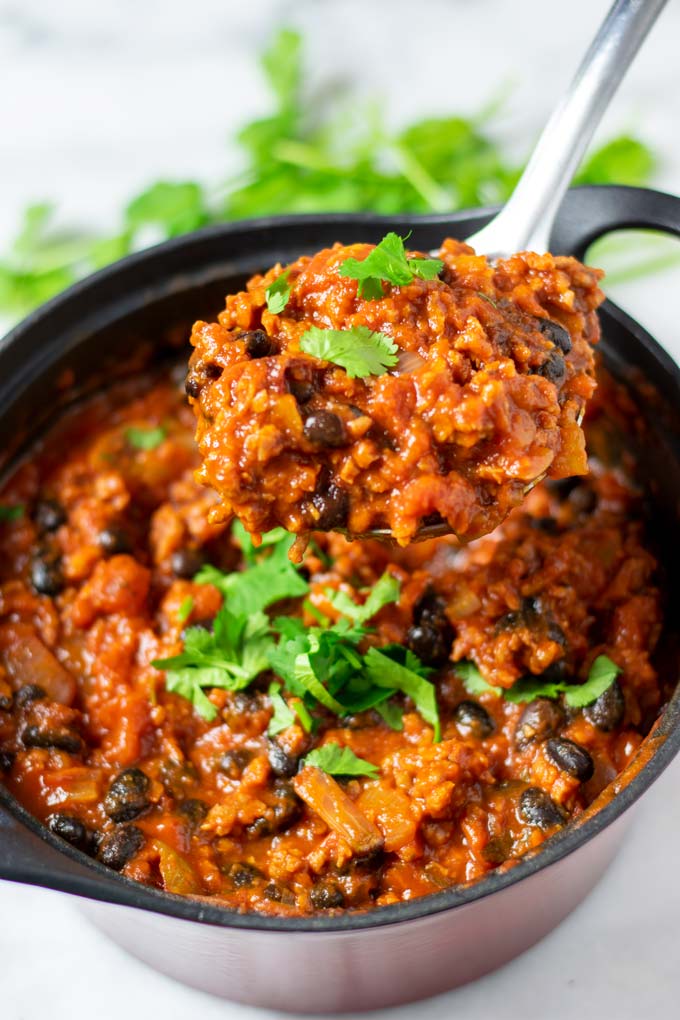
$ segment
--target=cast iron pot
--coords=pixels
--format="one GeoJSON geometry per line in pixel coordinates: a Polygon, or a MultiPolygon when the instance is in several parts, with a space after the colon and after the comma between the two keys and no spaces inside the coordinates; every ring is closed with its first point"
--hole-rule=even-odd
{"type": "MultiPolygon", "coordinates": [[[[390,1006],[441,992],[489,972],[523,951],[556,926],[594,886],[615,854],[634,804],[680,749],[680,691],[676,691],[619,793],[504,874],[496,873],[472,885],[356,915],[291,919],[250,915],[144,887],[114,873],[53,836],[0,786],[0,877],[59,890],[82,897],[82,908],[94,923],[133,954],[187,984],[237,1001],[289,1011],[330,1012],[390,1006]]],[[[31,315],[7,337],[0,350],[0,419],[7,462],[73,397],[73,379],[83,393],[118,375],[134,353],[141,365],[147,355],[159,357],[178,335],[177,324],[208,317],[222,305],[224,293],[239,287],[250,273],[334,242],[376,241],[389,229],[412,234],[412,246],[428,251],[448,234],[465,238],[490,218],[490,210],[443,216],[382,218],[368,215],[279,218],[210,228],[131,256],[78,284],[31,315]]],[[[625,386],[642,417],[631,421],[626,443],[644,450],[642,480],[653,496],[656,533],[677,534],[680,517],[680,370],[649,335],[617,307],[607,302],[602,309],[603,340],[600,349],[606,370],[625,386]]],[[[680,199],[646,190],[609,187],[574,190],[565,199],[552,241],[552,251],[583,257],[590,242],[613,229],[644,226],[680,234],[680,199]]],[[[676,619],[678,592],[671,591],[668,619],[676,619]]],[[[668,577],[677,588],[680,571],[669,564],[668,577]]]]}

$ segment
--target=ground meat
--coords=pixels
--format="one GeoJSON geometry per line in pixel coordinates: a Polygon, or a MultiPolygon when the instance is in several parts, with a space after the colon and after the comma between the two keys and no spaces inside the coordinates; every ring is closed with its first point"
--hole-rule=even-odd
{"type": "Polygon", "coordinates": [[[456,533],[469,539],[490,532],[524,497],[528,485],[546,473],[555,478],[585,473],[586,459],[580,416],[594,388],[592,344],[598,340],[599,274],[571,258],[522,253],[492,265],[461,242],[446,239],[440,253],[445,267],[437,280],[415,279],[405,287],[388,287],[380,300],[359,297],[356,281],[338,274],[347,258],[365,259],[373,245],[335,246],[288,266],[289,302],[279,315],[267,310],[264,291],[282,273],[281,265],[248,281],[247,290],[229,297],[217,323],[196,322],[193,332],[188,391],[197,417],[197,439],[202,458],[199,479],[218,493],[221,502],[210,510],[214,522],[238,516],[250,532],[264,532],[280,524],[293,533],[335,529],[359,535],[376,528],[388,529],[400,544],[407,544],[426,518],[443,518],[456,533]],[[351,379],[344,369],[304,353],[299,343],[308,328],[342,330],[365,326],[396,343],[399,362],[384,374],[351,379]],[[261,338],[255,354],[252,349],[254,336],[261,338]]]}
{"type": "MultiPolygon", "coordinates": [[[[0,524],[0,767],[3,782],[36,816],[79,847],[131,879],[184,895],[199,895],[234,908],[288,915],[369,908],[413,898],[508,867],[582,813],[632,759],[663,700],[652,656],[663,619],[654,558],[645,543],[638,500],[621,473],[593,464],[589,477],[573,485],[540,485],[494,534],[462,548],[452,537],[400,548],[373,541],[349,542],[338,534],[316,534],[303,560],[309,595],[272,607],[272,615],[301,616],[307,626],[336,617],[328,587],[362,600],[386,570],[401,583],[399,598],[376,615],[365,645],[398,645],[430,667],[441,718],[441,742],[410,700],[398,695],[402,729],[392,729],[374,707],[343,719],[317,706],[317,727],[308,734],[298,720],[270,736],[272,673],[264,673],[245,691],[206,690],[217,717],[204,720],[186,698],[166,690],[164,673],[149,665],[155,658],[178,654],[188,627],[208,630],[223,601],[219,589],[188,576],[205,561],[227,572],[243,568],[238,546],[225,525],[205,522],[212,497],[192,476],[200,458],[192,444],[193,415],[172,383],[162,376],[115,388],[68,415],[5,484],[0,503],[27,507],[22,517],[0,524]],[[502,688],[527,675],[580,682],[601,653],[622,669],[610,698],[578,711],[541,697],[527,705],[466,689],[456,667],[463,659],[475,662],[488,682],[502,688]],[[333,741],[376,766],[375,776],[332,777],[304,763],[311,750],[333,741]],[[53,595],[35,591],[30,568],[48,533],[63,561],[63,588],[53,595]],[[155,429],[161,423],[166,435],[153,449],[132,449],[125,437],[129,427],[155,429]],[[125,552],[99,538],[107,527],[125,535],[125,552]],[[43,508],[47,498],[60,508],[56,531],[43,508]]],[[[317,415],[310,429],[316,440],[325,427],[339,440],[338,425],[317,415]]],[[[251,329],[250,297],[229,311],[251,329]]],[[[565,314],[575,349],[585,325],[577,327],[565,314]]],[[[267,354],[252,361],[269,371],[267,354]]],[[[552,330],[562,354],[568,342],[552,330]]],[[[531,308],[532,289],[520,299],[531,308]]],[[[295,392],[305,395],[301,373],[295,392]]]]}

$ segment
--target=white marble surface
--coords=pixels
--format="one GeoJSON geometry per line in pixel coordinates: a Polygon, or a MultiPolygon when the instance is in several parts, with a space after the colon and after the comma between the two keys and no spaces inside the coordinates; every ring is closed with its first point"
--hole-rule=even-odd
{"type": "MultiPolygon", "coordinates": [[[[64,219],[110,227],[123,200],[155,177],[197,177],[217,182],[238,164],[227,140],[239,121],[264,109],[266,99],[252,59],[274,24],[282,21],[300,26],[315,46],[309,74],[316,84],[338,77],[353,80],[359,92],[382,94],[391,121],[397,124],[421,113],[476,109],[504,83],[512,83],[507,114],[498,129],[524,152],[607,5],[606,0],[428,0],[299,0],[294,4],[276,0],[195,0],[190,4],[166,0],[123,0],[107,5],[78,0],[0,0],[0,252],[14,228],[23,203],[42,198],[56,199],[64,219]]],[[[680,837],[679,760],[646,796],[618,860],[590,898],[552,935],[508,967],[466,988],[383,1016],[512,1020],[634,1020],[677,1016],[679,995],[680,885],[676,860],[680,837]]],[[[128,957],[82,920],[75,901],[58,894],[0,883],[0,1017],[4,1020],[60,1020],[96,1012],[98,1020],[157,1015],[172,1020],[273,1016],[225,1003],[177,985],[128,957]],[[87,995],[104,989],[95,1011],[87,995]]],[[[648,138],[662,154],[658,185],[680,192],[680,136],[677,129],[679,3],[667,9],[617,97],[600,135],[629,127],[648,138]]],[[[611,291],[673,354],[680,355],[675,301],[680,283],[680,268],[611,291]]]]}

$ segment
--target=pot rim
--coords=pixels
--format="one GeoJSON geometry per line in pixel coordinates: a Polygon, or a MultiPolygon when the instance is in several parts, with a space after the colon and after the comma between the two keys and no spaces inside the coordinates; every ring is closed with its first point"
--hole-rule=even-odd
{"type": "MultiPolygon", "coordinates": [[[[503,872],[496,871],[470,884],[358,913],[347,912],[333,916],[290,917],[238,912],[205,899],[185,897],[148,887],[114,872],[53,835],[0,784],[0,804],[25,828],[72,864],[56,878],[45,865],[35,883],[94,899],[206,924],[260,932],[319,933],[348,933],[422,919],[481,900],[532,876],[579,849],[629,809],[663,771],[680,750],[680,691],[678,687],[633,761],[617,779],[624,786],[582,822],[574,822],[503,872]]],[[[47,302],[14,327],[0,343],[0,352],[18,343],[47,320],[102,285],[114,283],[119,276],[208,239],[227,239],[252,230],[265,234],[269,231],[302,226],[379,225],[449,226],[473,220],[477,226],[488,220],[495,210],[478,209],[450,214],[379,216],[369,213],[274,217],[210,226],[130,255],[80,281],[47,302]]],[[[606,301],[600,310],[634,336],[643,345],[680,395],[680,368],[648,333],[613,303],[606,301]]],[[[653,194],[642,189],[603,188],[577,189],[583,192],[602,191],[653,194]]]]}

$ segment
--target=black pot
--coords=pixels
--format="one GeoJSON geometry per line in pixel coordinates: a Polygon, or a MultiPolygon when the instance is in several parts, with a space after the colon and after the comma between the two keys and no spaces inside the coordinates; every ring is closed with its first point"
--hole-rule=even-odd
{"type": "MultiPolygon", "coordinates": [[[[291,1011],[324,1012],[388,1006],[442,992],[497,967],[530,946],[562,920],[591,889],[614,855],[633,805],[680,749],[680,692],[676,691],[644,746],[647,753],[629,767],[620,793],[503,874],[493,874],[473,885],[357,915],[289,919],[246,914],[147,888],[117,875],[51,835],[0,786],[0,877],[77,894],[94,922],[135,955],[187,984],[239,1001],[291,1011]]],[[[476,211],[447,216],[381,218],[369,215],[277,218],[210,228],[132,256],[79,283],[31,315],[6,338],[0,350],[0,406],[6,462],[12,460],[73,395],[72,379],[84,393],[119,375],[134,354],[139,364],[172,348],[177,326],[220,309],[225,292],[239,287],[247,276],[280,260],[284,263],[333,242],[375,241],[389,229],[411,233],[413,246],[427,251],[448,234],[463,237],[483,226],[491,211],[476,211]]],[[[642,327],[608,301],[602,308],[603,339],[600,348],[604,366],[625,388],[641,413],[626,429],[625,443],[642,451],[641,480],[653,497],[656,533],[674,535],[680,524],[680,371],[642,327]]],[[[645,226],[680,234],[680,199],[646,190],[611,187],[572,190],[562,206],[551,250],[583,257],[590,242],[613,229],[645,226]]],[[[670,590],[667,619],[677,619],[680,572],[670,559],[679,557],[669,541],[663,546],[670,590]]],[[[677,674],[677,660],[670,655],[670,669],[677,674]]]]}

